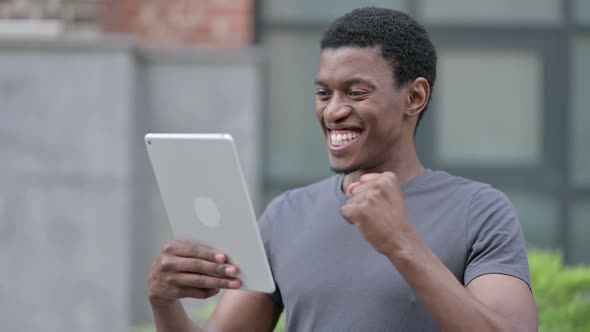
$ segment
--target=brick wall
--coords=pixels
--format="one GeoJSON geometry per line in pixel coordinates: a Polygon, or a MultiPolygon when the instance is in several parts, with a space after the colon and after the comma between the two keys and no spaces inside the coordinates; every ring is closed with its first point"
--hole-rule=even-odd
{"type": "Polygon", "coordinates": [[[146,44],[156,46],[201,46],[242,47],[247,46],[252,42],[254,34],[254,0],[0,0],[0,19],[53,19],[62,20],[65,24],[66,33],[76,34],[81,30],[99,32],[135,35],[146,44]]]}
{"type": "Polygon", "coordinates": [[[100,8],[103,31],[113,33],[129,33],[140,37],[143,42],[151,45],[164,46],[199,45],[229,47],[241,47],[249,45],[253,41],[254,29],[254,0],[102,0],[100,8]]]}
{"type": "Polygon", "coordinates": [[[94,29],[99,30],[96,24],[97,16],[96,3],[103,0],[0,0],[0,19],[40,19],[63,20],[66,26],[70,30],[75,30],[81,25],[94,27],[94,29]]]}

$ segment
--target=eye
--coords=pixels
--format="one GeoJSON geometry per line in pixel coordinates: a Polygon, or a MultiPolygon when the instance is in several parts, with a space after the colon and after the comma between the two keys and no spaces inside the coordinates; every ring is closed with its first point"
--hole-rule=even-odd
{"type": "Polygon", "coordinates": [[[331,95],[331,93],[325,90],[316,90],[316,95],[318,99],[323,101],[329,99],[331,95]]]}
{"type": "Polygon", "coordinates": [[[349,92],[349,96],[353,98],[357,98],[364,97],[367,93],[367,91],[361,90],[352,90],[349,92]]]}

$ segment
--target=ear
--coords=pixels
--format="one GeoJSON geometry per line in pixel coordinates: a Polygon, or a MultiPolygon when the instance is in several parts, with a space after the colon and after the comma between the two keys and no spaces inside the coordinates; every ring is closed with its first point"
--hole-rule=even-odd
{"type": "Polygon", "coordinates": [[[413,81],[408,84],[407,89],[407,108],[405,114],[407,116],[417,116],[423,111],[427,104],[430,96],[430,87],[428,82],[424,77],[419,77],[413,81]]]}

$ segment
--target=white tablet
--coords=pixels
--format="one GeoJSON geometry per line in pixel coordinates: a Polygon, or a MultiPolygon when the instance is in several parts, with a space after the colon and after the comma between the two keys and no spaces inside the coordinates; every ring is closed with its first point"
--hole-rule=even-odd
{"type": "Polygon", "coordinates": [[[232,136],[225,134],[146,134],[145,140],[149,156],[173,233],[176,238],[188,238],[225,252],[232,263],[239,267],[240,271],[238,277],[243,283],[242,289],[271,293],[276,289],[260,235],[257,222],[241,169],[232,136]]]}

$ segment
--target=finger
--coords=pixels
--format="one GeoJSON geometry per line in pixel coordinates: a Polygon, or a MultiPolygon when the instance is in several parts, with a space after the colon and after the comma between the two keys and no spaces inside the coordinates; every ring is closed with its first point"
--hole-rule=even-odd
{"type": "Polygon", "coordinates": [[[178,298],[196,298],[203,299],[211,297],[219,293],[220,289],[219,288],[215,289],[207,289],[192,287],[182,287],[178,289],[178,298]]]}
{"type": "Polygon", "coordinates": [[[381,173],[385,176],[391,179],[392,180],[396,180],[397,182],[397,175],[393,172],[389,171],[385,171],[387,172],[381,173]]]}
{"type": "Polygon", "coordinates": [[[383,175],[380,173],[369,173],[365,174],[360,177],[360,181],[361,183],[365,183],[370,182],[378,178],[383,175]]]}
{"type": "Polygon", "coordinates": [[[343,205],[340,210],[342,215],[345,220],[351,224],[355,224],[356,226],[356,221],[358,214],[359,206],[356,204],[346,203],[348,204],[343,205]]]}
{"type": "Polygon", "coordinates": [[[239,270],[236,266],[228,264],[219,264],[201,259],[178,257],[174,257],[162,261],[162,268],[167,271],[184,272],[189,272],[203,274],[224,276],[228,276],[232,277],[236,276],[239,270]]]}
{"type": "Polygon", "coordinates": [[[367,200],[368,197],[374,195],[375,190],[375,186],[374,183],[361,183],[355,187],[353,192],[351,196],[349,196],[347,203],[354,203],[358,204],[362,202],[367,200]]]}
{"type": "Polygon", "coordinates": [[[397,184],[397,180],[393,172],[384,172],[386,173],[376,174],[377,173],[368,174],[360,184],[354,188],[353,197],[370,191],[375,190],[379,193],[386,193],[391,192],[392,189],[396,191],[401,191],[401,187],[397,184]]]}
{"type": "Polygon", "coordinates": [[[347,191],[346,193],[349,197],[353,195],[353,192],[355,188],[356,187],[361,183],[357,181],[352,183],[348,186],[347,191]]]}
{"type": "Polygon", "coordinates": [[[212,288],[211,289],[219,288],[236,289],[240,288],[242,284],[239,279],[231,278],[226,278],[210,276],[200,274],[190,273],[178,273],[171,277],[170,283],[176,286],[183,287],[212,288]]]}
{"type": "Polygon", "coordinates": [[[365,192],[371,188],[375,187],[374,186],[374,184],[370,182],[357,182],[357,183],[353,189],[352,194],[351,196],[355,196],[361,193],[365,192]]]}
{"type": "Polygon", "coordinates": [[[163,252],[176,256],[186,257],[191,258],[199,258],[207,260],[212,262],[225,263],[228,257],[223,253],[219,251],[202,244],[200,244],[190,240],[176,240],[169,243],[164,246],[163,252]]]}

